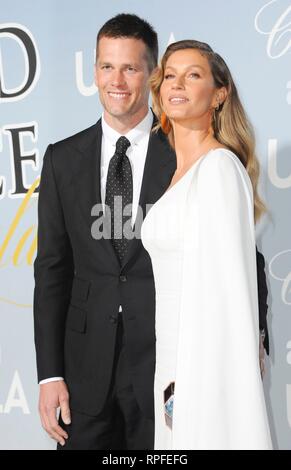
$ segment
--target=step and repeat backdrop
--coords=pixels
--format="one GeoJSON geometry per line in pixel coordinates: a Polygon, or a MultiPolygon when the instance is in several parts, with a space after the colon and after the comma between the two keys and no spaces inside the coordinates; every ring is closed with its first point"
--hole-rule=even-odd
{"type": "Polygon", "coordinates": [[[135,13],[149,21],[159,33],[160,56],[170,42],[187,38],[197,39],[208,43],[225,58],[233,74],[245,107],[256,131],[257,151],[261,165],[260,192],[268,208],[268,213],[257,226],[257,245],[265,256],[268,288],[268,321],[270,333],[270,352],[264,386],[275,449],[291,449],[291,164],[291,69],[290,64],[291,42],[291,2],[284,0],[181,0],[177,3],[166,0],[84,0],[80,2],[69,0],[0,0],[0,449],[54,449],[55,445],[42,429],[38,415],[38,390],[34,349],[32,308],[34,283],[33,276],[33,264],[36,254],[38,186],[44,151],[48,144],[66,137],[96,122],[102,112],[93,75],[96,33],[106,20],[118,13],[135,13]]]}

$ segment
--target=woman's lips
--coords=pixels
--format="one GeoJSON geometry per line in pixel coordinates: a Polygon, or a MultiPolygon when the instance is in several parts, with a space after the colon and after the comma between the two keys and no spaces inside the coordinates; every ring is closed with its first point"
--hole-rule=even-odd
{"type": "Polygon", "coordinates": [[[169,102],[173,104],[182,104],[189,101],[186,97],[176,96],[172,96],[169,98],[169,102]]]}

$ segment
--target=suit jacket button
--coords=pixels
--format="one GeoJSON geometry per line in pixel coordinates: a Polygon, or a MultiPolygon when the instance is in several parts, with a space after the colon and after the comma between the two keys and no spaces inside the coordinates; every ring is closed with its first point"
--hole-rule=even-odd
{"type": "Polygon", "coordinates": [[[126,282],[127,281],[127,277],[124,275],[120,275],[119,278],[121,282],[126,282]]]}
{"type": "Polygon", "coordinates": [[[115,323],[117,322],[117,317],[116,317],[112,315],[111,317],[110,315],[110,322],[114,324],[115,323]]]}

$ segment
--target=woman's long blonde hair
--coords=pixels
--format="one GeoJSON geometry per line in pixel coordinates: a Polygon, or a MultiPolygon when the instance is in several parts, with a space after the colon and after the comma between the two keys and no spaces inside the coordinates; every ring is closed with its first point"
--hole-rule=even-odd
{"type": "Polygon", "coordinates": [[[236,154],[248,172],[253,187],[254,197],[254,217],[256,223],[266,210],[265,206],[258,194],[257,188],[260,170],[260,165],[255,153],[255,141],[253,129],[247,117],[238,95],[237,89],[231,75],[228,67],[220,55],[214,52],[208,44],[193,40],[184,40],[170,44],[163,55],[160,65],[153,73],[150,79],[150,83],[153,103],[153,109],[158,119],[158,123],[155,127],[156,130],[161,127],[166,131],[171,145],[174,147],[174,139],[173,130],[170,122],[165,116],[162,106],[160,95],[160,90],[164,77],[165,66],[169,57],[176,51],[188,49],[194,49],[199,51],[208,61],[211,70],[215,85],[218,88],[225,87],[227,91],[227,96],[224,102],[218,108],[214,110],[212,124],[214,136],[221,144],[226,146],[236,154]],[[163,122],[161,125],[161,118],[163,122]]]}

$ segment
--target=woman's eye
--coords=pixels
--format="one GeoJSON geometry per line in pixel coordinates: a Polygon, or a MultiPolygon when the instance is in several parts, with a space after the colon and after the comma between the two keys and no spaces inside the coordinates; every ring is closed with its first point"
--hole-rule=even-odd
{"type": "Polygon", "coordinates": [[[172,78],[175,76],[172,74],[166,74],[164,78],[167,79],[172,78]]]}
{"type": "Polygon", "coordinates": [[[197,73],[192,72],[190,75],[191,78],[198,78],[201,76],[197,73]]]}

